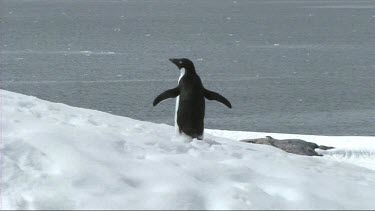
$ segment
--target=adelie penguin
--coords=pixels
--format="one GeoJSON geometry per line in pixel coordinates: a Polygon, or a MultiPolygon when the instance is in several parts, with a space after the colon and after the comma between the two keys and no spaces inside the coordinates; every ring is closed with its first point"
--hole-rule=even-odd
{"type": "Polygon", "coordinates": [[[177,133],[187,135],[193,139],[196,138],[200,140],[203,140],[205,108],[205,98],[209,100],[215,100],[225,105],[230,108],[232,107],[230,102],[223,96],[217,93],[204,88],[200,78],[196,72],[193,62],[185,58],[178,59],[173,57],[170,61],[176,65],[181,72],[178,82],[178,86],[172,89],[167,90],[156,97],[152,105],[155,106],[162,101],[171,98],[177,98],[176,102],[175,125],[177,133]]]}

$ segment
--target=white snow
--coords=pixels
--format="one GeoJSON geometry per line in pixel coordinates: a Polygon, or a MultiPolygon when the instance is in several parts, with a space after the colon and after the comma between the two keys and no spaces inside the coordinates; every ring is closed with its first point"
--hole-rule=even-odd
{"type": "Polygon", "coordinates": [[[374,137],[336,137],[259,133],[216,130],[206,130],[205,141],[182,142],[180,138],[174,136],[174,130],[172,126],[139,121],[102,112],[68,106],[63,104],[47,102],[37,98],[1,90],[1,191],[2,209],[375,209],[375,179],[374,156],[375,142],[374,137]],[[270,135],[276,138],[301,138],[305,140],[336,147],[336,149],[325,153],[325,157],[310,157],[291,154],[269,146],[248,144],[236,141],[237,139],[264,137],[270,135]],[[347,156],[347,152],[353,152],[353,156],[347,156]],[[346,154],[340,157],[340,153],[346,154]]]}
{"type": "Polygon", "coordinates": [[[308,135],[290,134],[268,133],[237,131],[215,130],[210,130],[206,130],[206,132],[217,136],[229,138],[236,140],[239,140],[251,138],[263,138],[266,136],[271,136],[277,139],[286,139],[290,138],[297,139],[301,139],[307,141],[316,143],[320,145],[332,146],[336,148],[331,150],[326,151],[318,149],[318,153],[324,155],[323,159],[332,160],[349,163],[359,166],[365,167],[372,170],[375,170],[375,137],[353,136],[318,136],[308,135]]]}

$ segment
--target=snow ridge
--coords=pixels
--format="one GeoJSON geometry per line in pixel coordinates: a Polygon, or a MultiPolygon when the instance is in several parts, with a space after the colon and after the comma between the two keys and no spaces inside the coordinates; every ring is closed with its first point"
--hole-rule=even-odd
{"type": "MultiPolygon", "coordinates": [[[[1,196],[3,209],[370,209],[375,207],[375,171],[344,162],[340,162],[324,157],[308,157],[290,154],[269,146],[255,145],[234,141],[243,134],[242,132],[232,132],[227,139],[224,130],[220,136],[209,135],[219,131],[209,130],[204,141],[185,142],[175,136],[173,127],[166,125],[140,121],[92,110],[71,107],[63,104],[54,103],[0,89],[2,138],[1,154],[3,158],[1,196]]],[[[309,138],[337,144],[336,138],[315,136],[309,138]]],[[[365,142],[370,143],[369,137],[360,137],[357,142],[358,146],[365,142]]],[[[254,133],[250,138],[263,135],[254,133]]],[[[373,154],[365,159],[373,159],[373,154]]],[[[332,143],[317,143],[329,145],[332,143]]]]}

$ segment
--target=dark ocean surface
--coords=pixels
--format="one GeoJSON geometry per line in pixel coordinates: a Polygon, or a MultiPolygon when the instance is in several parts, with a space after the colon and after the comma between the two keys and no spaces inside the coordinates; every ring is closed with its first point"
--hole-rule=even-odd
{"type": "Polygon", "coordinates": [[[234,109],[229,109],[216,102],[206,101],[206,128],[268,132],[331,135],[375,135],[375,1],[348,0],[206,0],[44,0],[0,0],[0,88],[74,106],[94,109],[142,120],[173,125],[175,100],[168,100],[153,108],[152,101],[158,94],[177,85],[179,70],[167,59],[173,57],[185,57],[192,60],[206,88],[220,93],[231,101],[234,109]]]}

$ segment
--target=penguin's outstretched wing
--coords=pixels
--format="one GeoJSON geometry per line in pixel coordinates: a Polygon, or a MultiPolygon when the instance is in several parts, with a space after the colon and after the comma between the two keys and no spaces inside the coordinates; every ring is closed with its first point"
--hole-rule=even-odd
{"type": "Polygon", "coordinates": [[[171,89],[167,90],[159,95],[160,96],[157,96],[153,102],[153,106],[155,106],[162,101],[167,99],[169,98],[173,98],[177,97],[180,93],[179,87],[178,87],[171,89]]]}
{"type": "Polygon", "coordinates": [[[215,92],[205,89],[204,92],[204,96],[209,100],[215,100],[222,103],[227,106],[227,107],[232,108],[232,105],[231,104],[226,98],[219,94],[215,92]]]}

